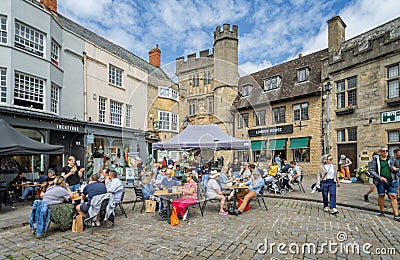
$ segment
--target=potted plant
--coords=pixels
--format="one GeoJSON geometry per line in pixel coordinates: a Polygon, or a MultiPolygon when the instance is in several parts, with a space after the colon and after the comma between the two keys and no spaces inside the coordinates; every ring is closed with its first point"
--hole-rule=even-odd
{"type": "Polygon", "coordinates": [[[355,170],[357,179],[361,179],[364,183],[367,183],[368,181],[368,177],[366,173],[368,172],[368,169],[365,165],[364,167],[360,167],[355,170]]]}

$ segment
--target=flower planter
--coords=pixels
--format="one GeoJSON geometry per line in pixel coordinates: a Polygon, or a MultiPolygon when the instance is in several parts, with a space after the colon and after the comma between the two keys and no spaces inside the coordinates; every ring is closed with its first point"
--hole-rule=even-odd
{"type": "Polygon", "coordinates": [[[334,112],[337,113],[335,114],[339,116],[342,115],[353,114],[355,109],[347,109],[345,110],[341,110],[334,112]]]}

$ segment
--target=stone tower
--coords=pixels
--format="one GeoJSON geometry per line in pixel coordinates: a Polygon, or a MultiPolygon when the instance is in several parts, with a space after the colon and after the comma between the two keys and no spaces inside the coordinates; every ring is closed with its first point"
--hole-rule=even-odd
{"type": "Polygon", "coordinates": [[[229,24],[224,24],[222,30],[219,25],[214,32],[214,107],[215,123],[225,125],[227,132],[232,135],[233,133],[233,116],[231,111],[233,102],[237,96],[238,76],[238,27],[234,24],[231,31],[229,24]]]}

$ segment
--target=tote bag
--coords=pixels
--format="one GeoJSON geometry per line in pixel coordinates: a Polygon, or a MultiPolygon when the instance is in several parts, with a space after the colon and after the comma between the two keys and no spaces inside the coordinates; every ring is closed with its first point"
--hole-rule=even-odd
{"type": "Polygon", "coordinates": [[[154,213],[156,210],[156,206],[157,202],[152,200],[146,200],[145,203],[145,212],[148,213],[154,213]]]}
{"type": "Polygon", "coordinates": [[[172,212],[170,218],[170,222],[172,226],[175,226],[180,224],[180,222],[177,215],[176,209],[177,208],[173,207],[172,212]]]}
{"type": "Polygon", "coordinates": [[[80,215],[78,215],[73,218],[72,228],[72,232],[82,232],[83,230],[83,217],[80,215]]]}

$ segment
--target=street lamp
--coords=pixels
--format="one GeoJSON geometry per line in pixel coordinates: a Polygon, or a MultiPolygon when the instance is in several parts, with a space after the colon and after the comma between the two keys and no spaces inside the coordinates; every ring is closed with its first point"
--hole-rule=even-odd
{"type": "Polygon", "coordinates": [[[330,96],[332,89],[333,89],[330,81],[323,85],[323,90],[326,94],[326,123],[325,146],[324,150],[325,154],[329,154],[330,150],[330,120],[331,122],[330,115],[330,96]]]}

